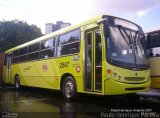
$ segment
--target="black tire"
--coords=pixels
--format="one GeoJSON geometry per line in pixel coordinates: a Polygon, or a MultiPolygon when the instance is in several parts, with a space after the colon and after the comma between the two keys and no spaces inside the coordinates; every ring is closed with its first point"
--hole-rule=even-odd
{"type": "Polygon", "coordinates": [[[62,91],[63,95],[66,99],[71,100],[75,98],[77,94],[77,90],[76,83],[73,77],[72,76],[68,76],[64,79],[62,87],[62,91]]]}
{"type": "Polygon", "coordinates": [[[14,83],[15,89],[19,89],[20,87],[20,77],[17,75],[15,78],[15,82],[14,83]]]}

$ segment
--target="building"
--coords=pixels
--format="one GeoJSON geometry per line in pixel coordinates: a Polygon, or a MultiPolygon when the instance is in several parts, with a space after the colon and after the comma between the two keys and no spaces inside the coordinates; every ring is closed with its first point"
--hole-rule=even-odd
{"type": "Polygon", "coordinates": [[[66,23],[62,21],[57,21],[56,24],[50,23],[46,23],[45,26],[45,34],[48,34],[63,28],[71,25],[70,23],[66,23]]]}
{"type": "Polygon", "coordinates": [[[52,23],[49,23],[45,24],[45,34],[48,34],[52,32],[53,30],[53,24],[52,23]]]}

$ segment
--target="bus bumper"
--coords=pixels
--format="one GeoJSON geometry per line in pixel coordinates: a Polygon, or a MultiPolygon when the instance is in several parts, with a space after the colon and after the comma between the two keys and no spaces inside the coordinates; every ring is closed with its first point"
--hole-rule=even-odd
{"type": "Polygon", "coordinates": [[[140,92],[146,92],[150,90],[148,89],[150,86],[151,81],[145,82],[146,83],[135,84],[123,83],[115,81],[111,79],[107,80],[104,82],[104,95],[115,95],[126,94],[140,92]]]}

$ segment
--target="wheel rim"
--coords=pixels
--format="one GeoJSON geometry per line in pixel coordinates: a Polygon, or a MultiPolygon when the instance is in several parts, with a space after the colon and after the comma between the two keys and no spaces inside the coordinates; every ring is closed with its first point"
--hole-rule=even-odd
{"type": "Polygon", "coordinates": [[[19,88],[19,81],[20,80],[16,79],[16,88],[19,88]]]}
{"type": "Polygon", "coordinates": [[[74,86],[72,82],[71,81],[67,81],[69,82],[66,82],[65,87],[65,94],[67,98],[68,98],[72,97],[74,90],[74,86]]]}
{"type": "Polygon", "coordinates": [[[18,82],[16,82],[16,88],[19,88],[18,82]]]}

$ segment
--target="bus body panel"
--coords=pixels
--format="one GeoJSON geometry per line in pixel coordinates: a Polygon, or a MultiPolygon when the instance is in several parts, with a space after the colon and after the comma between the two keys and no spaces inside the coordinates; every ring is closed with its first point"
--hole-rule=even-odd
{"type": "MultiPolygon", "coordinates": [[[[69,55],[61,56],[60,57],[55,54],[56,56],[52,58],[41,59],[37,60],[20,63],[16,63],[11,65],[11,77],[9,82],[6,81],[6,66],[4,66],[4,78],[3,78],[6,83],[13,84],[14,84],[14,80],[16,75],[20,75],[20,84],[26,86],[45,88],[52,89],[60,90],[62,85],[62,80],[64,80],[65,75],[73,77],[75,81],[77,89],[77,92],[84,93],[94,94],[99,95],[111,95],[124,94],[133,93],[141,91],[145,91],[148,89],[146,88],[150,86],[149,74],[149,70],[145,70],[135,71],[118,67],[114,65],[109,64],[106,59],[106,50],[105,39],[103,29],[103,24],[101,23],[97,23],[97,21],[102,20],[103,16],[99,17],[97,17],[91,20],[79,25],[72,27],[66,28],[51,34],[44,36],[22,45],[16,47],[7,51],[6,50],[6,54],[11,53],[15,50],[17,50],[28,45],[28,46],[34,43],[40,42],[44,40],[64,34],[67,32],[77,29],[81,29],[80,32],[80,49],[78,53],[73,54],[69,55]],[[101,69],[102,73],[101,75],[95,76],[95,73],[97,68],[92,69],[93,75],[92,75],[94,78],[92,82],[92,90],[89,90],[85,88],[86,72],[86,64],[85,54],[86,49],[85,48],[86,33],[91,31],[93,36],[95,32],[95,29],[99,29],[101,34],[102,60],[102,65],[101,69]],[[98,76],[102,79],[101,83],[100,83],[102,88],[99,90],[95,89],[96,87],[96,83],[95,83],[98,76]],[[136,90],[138,89],[126,91],[126,88],[145,88],[142,90],[136,90]],[[120,76],[122,78],[118,81],[117,78],[112,76],[115,72],[118,77],[120,76]],[[144,79],[140,81],[136,81],[138,77],[143,77],[144,79]],[[108,70],[112,70],[110,74],[108,70]],[[129,79],[131,80],[125,80],[125,78],[129,79]]],[[[93,42],[93,46],[96,46],[95,35],[92,40],[93,42]]],[[[96,57],[93,53],[92,58],[95,62],[96,58],[96,57]]],[[[97,49],[93,48],[92,52],[95,52],[96,50],[97,49]]],[[[92,66],[96,67],[94,61],[92,66]]],[[[57,48],[56,51],[58,50],[57,48]]]]}
{"type": "Polygon", "coordinates": [[[160,57],[150,57],[149,59],[151,71],[151,76],[150,74],[151,77],[151,81],[152,79],[151,84],[151,88],[160,88],[160,74],[159,70],[160,62],[160,57]]]}
{"type": "Polygon", "coordinates": [[[149,59],[151,71],[151,76],[160,76],[159,68],[160,62],[160,57],[153,57],[149,58],[149,59]]]}
{"type": "Polygon", "coordinates": [[[160,27],[157,27],[153,28],[149,30],[145,33],[146,35],[146,41],[148,52],[149,61],[150,65],[151,75],[150,74],[151,80],[151,88],[160,88],[160,68],[159,70],[160,64],[160,27]]]}
{"type": "MultiPolygon", "coordinates": [[[[79,71],[81,72],[77,72],[76,69],[78,67],[82,68],[81,64],[80,63],[80,56],[76,55],[72,56],[70,56],[58,58],[49,59],[37,61],[34,61],[20,64],[16,64],[12,65],[11,72],[11,84],[14,84],[14,79],[16,74],[18,74],[20,76],[21,80],[21,85],[28,86],[40,87],[43,88],[56,89],[60,90],[60,81],[63,74],[68,73],[74,76],[75,78],[82,78],[82,70],[79,71]],[[75,56],[79,56],[79,60],[77,61],[73,61],[75,56]]],[[[81,83],[80,86],[82,86],[81,83]]],[[[79,80],[78,83],[80,82],[79,80]]],[[[75,79],[77,80],[79,79],[75,79]]]]}
{"type": "Polygon", "coordinates": [[[151,88],[160,88],[160,76],[156,77],[157,76],[151,76],[151,88]]]}

